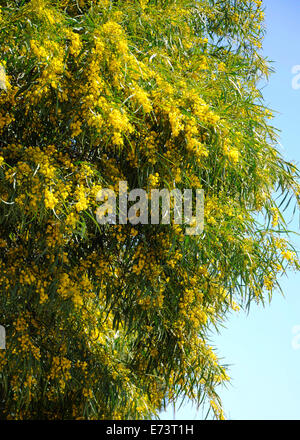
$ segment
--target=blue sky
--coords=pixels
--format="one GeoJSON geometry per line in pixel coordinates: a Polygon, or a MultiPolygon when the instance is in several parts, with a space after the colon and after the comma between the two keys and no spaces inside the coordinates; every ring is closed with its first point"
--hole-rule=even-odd
{"type": "MultiPolygon", "coordinates": [[[[300,325],[300,275],[290,272],[287,277],[283,278],[281,283],[285,297],[279,293],[275,294],[271,303],[265,307],[253,305],[248,316],[244,311],[231,316],[221,334],[214,337],[212,341],[224,363],[230,364],[231,384],[225,389],[220,390],[226,416],[230,419],[300,419],[300,336],[299,328],[294,330],[298,333],[293,335],[293,328],[300,325]]],[[[292,67],[300,64],[300,0],[265,0],[267,33],[264,42],[263,53],[271,60],[276,71],[271,77],[264,91],[265,102],[278,113],[272,124],[281,130],[280,141],[283,155],[286,159],[293,160],[300,166],[300,88],[296,91],[292,86],[292,67]]],[[[201,418],[202,414],[188,404],[175,412],[175,419],[194,419],[201,418]]],[[[162,419],[174,418],[173,408],[161,414],[162,419]]],[[[297,216],[290,226],[299,233],[299,219],[297,216]]],[[[300,251],[300,240],[295,238],[293,242],[300,251]]]]}

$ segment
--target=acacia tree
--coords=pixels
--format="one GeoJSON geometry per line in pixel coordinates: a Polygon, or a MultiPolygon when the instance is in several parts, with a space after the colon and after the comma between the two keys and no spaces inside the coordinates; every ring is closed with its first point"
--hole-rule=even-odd
{"type": "Polygon", "coordinates": [[[258,86],[271,70],[260,51],[264,31],[262,6],[260,0],[39,0],[23,1],[1,0],[0,62],[7,75],[0,91],[0,287],[0,322],[6,329],[6,350],[0,350],[0,417],[17,419],[120,418],[126,419],[154,417],[167,401],[188,398],[200,405],[207,398],[217,418],[224,417],[216,387],[229,378],[208,341],[210,329],[219,325],[231,310],[270,298],[287,266],[298,269],[296,255],[291,246],[277,196],[299,198],[298,168],[284,160],[276,148],[276,130],[269,124],[273,114],[265,106],[258,86]],[[184,225],[99,225],[96,220],[97,194],[101,188],[118,189],[119,181],[127,181],[130,188],[203,188],[205,195],[205,227],[201,236],[187,236],[184,225]]]}

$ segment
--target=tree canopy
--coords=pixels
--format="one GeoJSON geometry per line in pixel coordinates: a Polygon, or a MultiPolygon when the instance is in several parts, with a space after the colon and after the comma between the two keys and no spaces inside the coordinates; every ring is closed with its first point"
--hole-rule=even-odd
{"type": "Polygon", "coordinates": [[[0,63],[6,74],[0,93],[0,321],[6,330],[6,350],[0,350],[0,418],[21,419],[138,419],[155,417],[166,403],[188,398],[199,404],[208,401],[217,419],[225,416],[217,393],[219,385],[229,379],[210,342],[210,329],[218,328],[230,311],[269,299],[287,268],[299,269],[297,257],[290,243],[282,210],[290,200],[299,200],[298,169],[281,156],[277,146],[277,130],[271,126],[272,112],[265,106],[260,87],[271,71],[268,62],[262,55],[261,47],[265,29],[262,1],[256,0],[38,0],[24,1],[0,0],[0,63]],[[205,198],[205,227],[200,237],[185,235],[185,225],[100,225],[96,220],[97,194],[101,188],[117,189],[120,181],[127,181],[130,188],[204,189],[205,198]]]}

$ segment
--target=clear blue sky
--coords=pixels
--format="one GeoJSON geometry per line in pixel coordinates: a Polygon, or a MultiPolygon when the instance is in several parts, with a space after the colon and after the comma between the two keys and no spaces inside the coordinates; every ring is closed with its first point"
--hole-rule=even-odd
{"type": "MultiPolygon", "coordinates": [[[[221,334],[213,338],[213,345],[217,347],[219,356],[223,358],[223,363],[230,364],[231,385],[219,392],[222,398],[226,416],[230,419],[300,419],[300,345],[293,348],[292,341],[300,343],[300,337],[297,342],[292,331],[294,326],[300,325],[300,274],[290,273],[281,281],[285,297],[276,293],[271,303],[265,307],[253,305],[248,316],[242,312],[231,316],[221,334]]],[[[273,61],[276,71],[270,78],[269,83],[264,90],[265,100],[270,107],[279,112],[274,121],[274,125],[282,131],[280,139],[284,156],[300,165],[300,89],[296,90],[292,88],[292,67],[300,64],[300,0],[264,0],[266,11],[266,20],[267,32],[264,42],[264,54],[273,61]]],[[[175,419],[202,419],[202,412],[198,412],[188,404],[175,412],[175,419]]],[[[174,418],[173,409],[169,409],[160,415],[162,419],[174,418]]],[[[297,217],[290,225],[299,232],[299,218],[297,217]]],[[[293,239],[294,244],[300,251],[300,239],[293,239]]]]}

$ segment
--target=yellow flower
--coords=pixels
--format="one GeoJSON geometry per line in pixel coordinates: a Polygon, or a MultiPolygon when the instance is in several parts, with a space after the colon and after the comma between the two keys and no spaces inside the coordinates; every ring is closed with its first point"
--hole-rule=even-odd
{"type": "Polygon", "coordinates": [[[45,204],[46,208],[53,209],[54,209],[56,205],[58,202],[58,200],[50,190],[46,189],[45,192],[45,204]]]}
{"type": "Polygon", "coordinates": [[[232,148],[226,153],[229,160],[230,160],[234,163],[237,163],[239,159],[239,152],[236,148],[232,148]]]}

